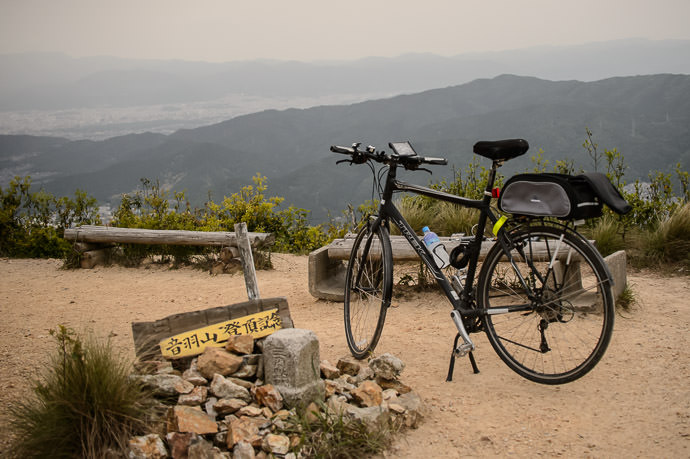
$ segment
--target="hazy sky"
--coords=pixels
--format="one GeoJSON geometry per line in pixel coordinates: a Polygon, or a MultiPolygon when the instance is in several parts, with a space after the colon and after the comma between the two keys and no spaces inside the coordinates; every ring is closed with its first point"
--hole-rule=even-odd
{"type": "Polygon", "coordinates": [[[102,55],[134,58],[177,59],[218,62],[262,58],[308,60],[331,59],[351,59],[370,56],[393,56],[414,52],[429,52],[447,56],[471,52],[494,51],[545,45],[567,45],[636,37],[654,39],[690,39],[690,0],[383,0],[281,0],[0,0],[0,53],[31,52],[63,52],[75,57],[102,55]]]}

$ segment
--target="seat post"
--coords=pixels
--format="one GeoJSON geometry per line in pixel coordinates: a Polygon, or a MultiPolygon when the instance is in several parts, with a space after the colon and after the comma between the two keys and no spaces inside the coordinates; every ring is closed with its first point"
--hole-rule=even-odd
{"type": "Polygon", "coordinates": [[[488,196],[490,200],[492,190],[495,180],[498,168],[502,166],[504,160],[492,160],[492,166],[489,172],[489,175],[485,192],[485,198],[488,196]]]}

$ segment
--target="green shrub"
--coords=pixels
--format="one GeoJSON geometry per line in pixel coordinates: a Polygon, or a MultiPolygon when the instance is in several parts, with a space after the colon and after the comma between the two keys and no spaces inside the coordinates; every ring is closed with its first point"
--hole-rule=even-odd
{"type": "Polygon", "coordinates": [[[103,457],[108,449],[124,451],[127,441],[132,435],[144,433],[152,407],[151,398],[140,384],[130,379],[130,365],[114,354],[108,342],[99,342],[92,337],[83,340],[71,330],[61,325],[58,330],[50,332],[57,340],[58,348],[46,372],[33,386],[33,397],[10,407],[11,425],[16,437],[10,453],[17,458],[34,457],[72,458],[77,457],[103,457]]]}
{"type": "Polygon", "coordinates": [[[15,177],[6,188],[0,188],[0,256],[18,257],[65,258],[70,254],[70,244],[63,239],[64,229],[74,224],[100,224],[96,200],[80,190],[75,191],[75,198],[64,197],[58,198],[42,190],[31,192],[31,177],[15,177]]]}
{"type": "MultiPolygon", "coordinates": [[[[123,195],[120,204],[114,213],[113,226],[151,229],[209,231],[234,231],[234,224],[242,222],[246,223],[248,231],[272,233],[276,236],[274,250],[295,253],[307,253],[326,244],[335,237],[344,234],[344,229],[334,224],[311,226],[308,222],[308,210],[292,207],[281,209],[282,197],[267,197],[267,178],[258,174],[253,179],[254,184],[243,187],[237,192],[225,197],[219,205],[209,199],[201,209],[191,209],[184,192],[174,192],[174,206],[171,191],[163,189],[158,181],[142,179],[143,190],[123,195]]],[[[151,256],[159,255],[163,261],[172,260],[174,265],[187,263],[192,255],[213,253],[211,248],[164,246],[148,246],[143,249],[129,246],[124,246],[124,259],[135,265],[143,258],[142,252],[151,256]]]]}
{"type": "MultiPolygon", "coordinates": [[[[433,224],[434,212],[434,208],[430,206],[430,202],[423,198],[418,196],[406,196],[396,202],[396,206],[410,226],[417,234],[421,234],[423,226],[430,226],[436,230],[433,224]]],[[[393,234],[399,235],[400,233],[396,226],[392,226],[391,230],[393,234]]]]}
{"type": "Polygon", "coordinates": [[[601,218],[596,220],[591,230],[587,232],[589,237],[595,241],[595,245],[603,257],[607,256],[617,251],[625,249],[625,242],[622,235],[621,225],[619,221],[609,214],[605,214],[601,218]]]}
{"type": "Polygon", "coordinates": [[[637,296],[629,284],[626,284],[620,296],[616,300],[616,307],[625,311],[630,311],[633,306],[637,303],[637,296]]]}
{"type": "Polygon", "coordinates": [[[30,179],[27,177],[22,180],[16,176],[5,189],[0,186],[0,256],[13,256],[20,252],[20,245],[24,239],[24,230],[25,226],[22,220],[21,215],[22,210],[26,205],[29,199],[30,179]]]}
{"type": "Polygon", "coordinates": [[[472,227],[478,222],[479,211],[471,208],[463,207],[446,202],[441,202],[435,208],[434,228],[437,228],[440,233],[449,236],[456,233],[463,233],[467,235],[472,234],[472,227]]]}
{"type": "Polygon", "coordinates": [[[376,425],[366,424],[360,421],[348,418],[341,413],[335,413],[329,410],[326,405],[320,402],[318,411],[299,415],[288,418],[284,432],[289,435],[298,434],[301,440],[293,452],[299,452],[305,457],[332,459],[359,458],[381,453],[391,444],[394,433],[401,427],[389,421],[376,425]]]}
{"type": "Polygon", "coordinates": [[[690,267],[690,203],[687,203],[677,209],[666,219],[660,223],[653,230],[646,232],[643,238],[642,249],[645,257],[652,263],[658,264],[671,263],[678,263],[690,267]]]}

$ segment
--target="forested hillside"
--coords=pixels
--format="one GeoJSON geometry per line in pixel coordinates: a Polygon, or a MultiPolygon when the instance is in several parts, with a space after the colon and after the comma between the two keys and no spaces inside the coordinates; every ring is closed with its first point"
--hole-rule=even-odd
{"type": "MultiPolygon", "coordinates": [[[[650,170],[670,171],[679,161],[684,169],[690,169],[690,75],[661,75],[613,78],[593,82],[553,81],[508,75],[474,81],[467,84],[345,106],[326,106],[300,110],[266,111],[191,130],[182,130],[170,135],[138,134],[97,141],[0,135],[0,176],[4,185],[12,175],[31,175],[35,183],[56,194],[71,194],[77,187],[86,190],[103,202],[118,201],[120,194],[137,188],[140,178],[159,179],[163,185],[182,191],[198,206],[211,194],[217,200],[251,182],[251,177],[258,172],[268,177],[269,193],[286,197],[287,203],[312,210],[317,221],[329,211],[337,215],[349,202],[357,204],[371,196],[371,188],[366,169],[334,165],[336,157],[327,150],[331,144],[349,144],[357,140],[384,149],[389,141],[410,140],[420,154],[446,157],[460,170],[472,159],[472,145],[479,140],[519,137],[529,140],[531,152],[503,167],[504,174],[533,167],[528,157],[543,149],[546,160],[573,159],[578,168],[592,169],[591,161],[582,145],[589,127],[600,148],[617,148],[625,157],[626,179],[645,178],[650,170]]],[[[433,179],[451,175],[452,168],[435,168],[433,179]]],[[[419,172],[414,180],[424,183],[432,178],[419,172]]]]}

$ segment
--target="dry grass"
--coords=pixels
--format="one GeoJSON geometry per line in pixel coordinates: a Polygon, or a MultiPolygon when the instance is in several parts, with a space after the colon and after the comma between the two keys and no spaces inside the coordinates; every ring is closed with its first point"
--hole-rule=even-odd
{"type": "Polygon", "coordinates": [[[10,454],[16,458],[38,457],[64,458],[82,457],[89,458],[104,457],[109,450],[124,451],[128,440],[133,434],[142,433],[147,425],[147,419],[152,413],[152,399],[142,386],[130,379],[131,365],[113,352],[109,342],[99,341],[90,336],[83,339],[61,325],[57,331],[51,331],[57,340],[58,349],[44,375],[33,384],[33,397],[10,408],[15,441],[10,454]]]}

